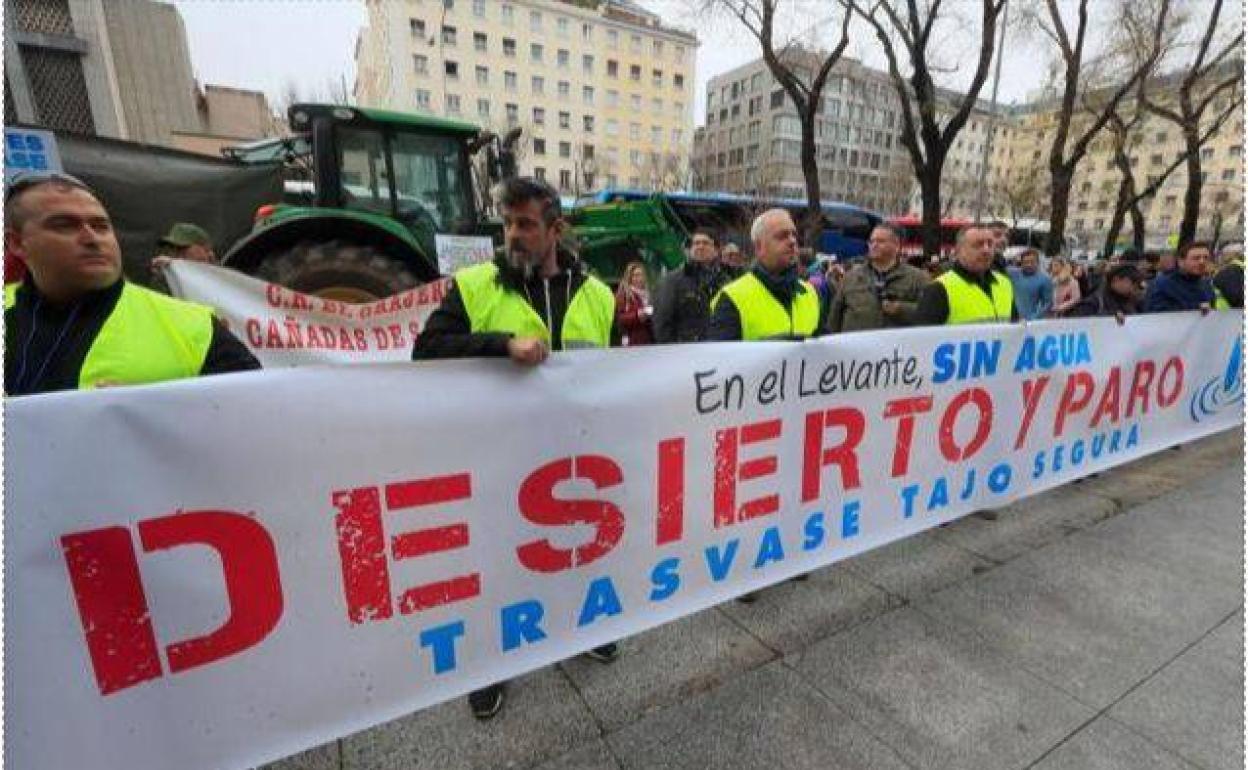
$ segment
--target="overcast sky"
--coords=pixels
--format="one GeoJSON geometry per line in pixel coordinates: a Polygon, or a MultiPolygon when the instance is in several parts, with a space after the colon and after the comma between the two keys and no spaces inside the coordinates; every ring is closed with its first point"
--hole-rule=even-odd
{"type": "MultiPolygon", "coordinates": [[[[361,0],[172,0],[185,21],[193,65],[200,82],[265,91],[272,101],[282,93],[288,81],[297,84],[303,94],[325,95],[328,83],[345,77],[349,89],[354,77],[353,51],[358,30],[367,23],[367,13],[361,0]]],[[[760,57],[758,45],[730,19],[697,18],[690,14],[690,0],[640,0],[672,25],[698,29],[698,37],[696,119],[700,125],[705,101],[705,84],[712,76],[760,57]]],[[[1039,43],[1008,37],[1000,87],[1001,102],[1020,101],[1039,86],[1044,70],[1039,43]]],[[[833,4],[828,0],[784,0],[786,34],[798,33],[830,44],[840,28],[825,18],[833,4]]],[[[956,80],[967,72],[977,48],[977,38],[963,40],[963,35],[951,30],[944,36],[943,49],[950,63],[961,63],[961,74],[950,76],[956,80]]],[[[864,28],[855,27],[847,54],[881,67],[884,63],[876,41],[864,28]]],[[[990,94],[991,78],[980,95],[986,100],[990,94]]]]}

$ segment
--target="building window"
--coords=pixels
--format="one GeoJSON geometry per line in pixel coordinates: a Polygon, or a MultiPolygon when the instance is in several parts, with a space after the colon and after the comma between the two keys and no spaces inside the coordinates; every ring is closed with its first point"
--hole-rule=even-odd
{"type": "Polygon", "coordinates": [[[426,26],[423,20],[414,18],[409,20],[409,25],[411,33],[414,36],[424,38],[426,31],[426,26]]]}
{"type": "Polygon", "coordinates": [[[591,42],[593,37],[593,25],[588,23],[582,23],[582,39],[586,42],[591,42]]]}
{"type": "Polygon", "coordinates": [[[612,78],[617,78],[619,66],[617,60],[607,60],[607,75],[612,78]]]}
{"type": "Polygon", "coordinates": [[[639,82],[641,77],[641,69],[640,65],[630,65],[630,80],[637,82],[639,82]]]}
{"type": "Polygon", "coordinates": [[[1242,151],[1242,146],[1232,146],[1228,148],[1229,154],[1233,157],[1237,157],[1241,155],[1242,151]]]}
{"type": "Polygon", "coordinates": [[[617,90],[608,90],[606,93],[606,103],[608,107],[614,107],[618,106],[619,94],[617,90]]]}
{"type": "Polygon", "coordinates": [[[444,64],[445,75],[448,80],[458,80],[459,72],[458,62],[453,61],[446,61],[444,64]]]}
{"type": "Polygon", "coordinates": [[[655,87],[662,87],[663,74],[662,70],[654,69],[652,72],[652,85],[655,87]]]}
{"type": "Polygon", "coordinates": [[[630,164],[634,167],[641,167],[641,150],[630,150],[630,164]]]}
{"type": "Polygon", "coordinates": [[[513,103],[508,103],[505,105],[507,121],[509,125],[514,125],[519,122],[518,111],[518,105],[513,103]]]}
{"type": "Polygon", "coordinates": [[[489,78],[489,71],[487,67],[479,65],[475,67],[475,79],[477,84],[483,86],[488,86],[489,78]]]}
{"type": "Polygon", "coordinates": [[[480,118],[488,119],[490,114],[490,102],[486,99],[477,99],[477,113],[480,118]]]}
{"type": "Polygon", "coordinates": [[[632,109],[637,110],[641,110],[641,96],[636,94],[630,95],[630,105],[632,109]]]}
{"type": "Polygon", "coordinates": [[[474,35],[474,49],[479,52],[486,52],[488,49],[488,36],[484,33],[476,32],[474,35]]]}
{"type": "Polygon", "coordinates": [[[571,142],[561,141],[559,144],[559,158],[571,158],[571,142]]]}
{"type": "Polygon", "coordinates": [[[679,146],[683,139],[683,133],[682,129],[675,128],[671,130],[671,142],[673,146],[679,146]]]}
{"type": "Polygon", "coordinates": [[[533,94],[538,95],[544,94],[544,78],[540,76],[533,76],[531,79],[531,89],[533,94]]]}
{"type": "Polygon", "coordinates": [[[557,18],[557,29],[559,36],[564,38],[568,37],[569,21],[567,17],[561,16],[557,18]]]}
{"type": "Polygon", "coordinates": [[[1213,158],[1214,151],[1212,147],[1206,147],[1201,149],[1201,160],[1209,160],[1213,158]]]}
{"type": "Polygon", "coordinates": [[[501,14],[501,18],[504,25],[509,26],[514,26],[514,8],[512,5],[504,3],[502,7],[501,14]]]}
{"type": "Polygon", "coordinates": [[[585,133],[593,133],[594,129],[594,117],[588,115],[583,117],[583,129],[585,133]]]}
{"type": "Polygon", "coordinates": [[[418,55],[414,55],[414,66],[416,74],[426,74],[428,70],[428,60],[426,56],[417,54],[418,55]]]}
{"type": "Polygon", "coordinates": [[[635,53],[641,53],[641,39],[640,35],[634,34],[630,36],[630,50],[635,53]]]}
{"type": "Polygon", "coordinates": [[[559,124],[559,128],[564,129],[570,129],[570,113],[565,111],[560,111],[558,115],[559,124]]]}
{"type": "Polygon", "coordinates": [[[473,0],[473,15],[479,18],[484,18],[486,14],[486,4],[485,0],[473,0]]]}
{"type": "Polygon", "coordinates": [[[571,179],[571,171],[564,169],[559,171],[559,185],[561,190],[566,191],[570,190],[572,188],[571,179]]]}
{"type": "Polygon", "coordinates": [[[606,123],[606,135],[610,137],[618,136],[619,128],[618,120],[612,119],[608,119],[606,123]]]}
{"type": "Polygon", "coordinates": [[[541,126],[545,126],[545,108],[535,107],[532,112],[534,125],[541,126]]]}
{"type": "Polygon", "coordinates": [[[582,144],[582,157],[585,159],[594,159],[594,146],[591,144],[582,144]]]}
{"type": "Polygon", "coordinates": [[[682,90],[684,85],[684,76],[681,74],[674,74],[673,77],[673,82],[674,88],[678,90],[682,90]]]}
{"type": "Polygon", "coordinates": [[[591,55],[583,55],[582,59],[583,73],[589,75],[593,75],[594,61],[594,57],[591,55]]]}
{"type": "Polygon", "coordinates": [[[546,143],[544,138],[533,138],[533,151],[535,155],[542,156],[546,155],[546,143]]]}
{"type": "Polygon", "coordinates": [[[629,130],[629,138],[633,141],[640,141],[640,123],[630,123],[629,130]]]}
{"type": "MultiPolygon", "coordinates": [[[[546,169],[543,167],[534,167],[534,174],[536,179],[544,182],[546,179],[546,169]]],[[[544,150],[543,152],[539,154],[544,154],[544,150]]]]}
{"type": "Polygon", "coordinates": [[[594,101],[594,89],[590,86],[584,86],[582,90],[584,104],[589,105],[593,105],[594,101]]]}
{"type": "Polygon", "coordinates": [[[1235,171],[1231,169],[1227,169],[1222,172],[1221,180],[1226,181],[1233,181],[1235,178],[1235,171]]]}
{"type": "Polygon", "coordinates": [[[530,30],[534,32],[540,32],[542,29],[542,16],[540,12],[534,11],[530,11],[530,30]]]}
{"type": "Polygon", "coordinates": [[[770,104],[771,109],[777,109],[783,106],[785,95],[783,90],[778,90],[771,93],[770,104]]]}
{"type": "Polygon", "coordinates": [[[461,100],[459,95],[455,94],[448,94],[446,97],[446,110],[448,114],[457,115],[461,114],[461,100]]]}
{"type": "Polygon", "coordinates": [[[423,89],[418,89],[416,92],[416,104],[419,109],[429,110],[431,105],[431,95],[430,91],[423,89]]]}
{"type": "Polygon", "coordinates": [[[442,41],[444,46],[455,47],[457,38],[456,31],[457,33],[456,27],[444,25],[442,28],[442,41]]]}
{"type": "Polygon", "coordinates": [[[559,99],[565,100],[569,98],[570,94],[570,85],[568,81],[559,81],[557,86],[559,99]]]}
{"type": "Polygon", "coordinates": [[[661,99],[654,98],[656,99],[652,99],[652,106],[653,114],[658,114],[662,112],[663,107],[663,103],[661,99]]]}
{"type": "Polygon", "coordinates": [[[1150,164],[1154,166],[1158,166],[1163,165],[1164,159],[1162,154],[1155,154],[1150,157],[1150,164]]]}
{"type": "Polygon", "coordinates": [[[518,83],[517,73],[510,71],[505,71],[504,76],[505,90],[512,92],[517,91],[518,83]]]}
{"type": "Polygon", "coordinates": [[[531,61],[534,63],[541,63],[543,58],[543,46],[540,44],[531,44],[530,50],[531,54],[531,61]]]}
{"type": "Polygon", "coordinates": [[[611,50],[618,50],[619,35],[617,30],[612,29],[608,31],[608,45],[611,50]]]}
{"type": "Polygon", "coordinates": [[[506,57],[513,58],[516,56],[516,40],[509,38],[503,38],[503,52],[506,57]]]}
{"type": "Polygon", "coordinates": [[[662,128],[658,126],[652,126],[651,133],[651,143],[656,146],[661,145],[662,141],[662,128]]]}

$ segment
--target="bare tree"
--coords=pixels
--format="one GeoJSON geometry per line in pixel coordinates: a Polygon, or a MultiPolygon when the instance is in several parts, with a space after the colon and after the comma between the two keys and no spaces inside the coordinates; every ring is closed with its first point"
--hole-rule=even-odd
{"type": "Polygon", "coordinates": [[[1054,44],[1058,53],[1059,78],[1057,85],[1060,93],[1055,134],[1050,148],[1048,162],[1050,177],[1050,227],[1044,250],[1051,255],[1059,254],[1065,239],[1065,229],[1075,168],[1086,155],[1094,138],[1106,125],[1122,100],[1143,80],[1151,74],[1163,50],[1163,41],[1169,20],[1170,0],[1136,3],[1134,15],[1124,17],[1140,23],[1119,25],[1116,34],[1126,36],[1125,44],[1114,41],[1133,52],[1121,67],[1109,67],[1113,56],[1108,52],[1092,64],[1086,55],[1089,29],[1089,0],[1077,0],[1074,27],[1070,27],[1057,0],[1043,0],[1043,11],[1034,15],[1037,26],[1054,44]],[[1105,90],[1098,109],[1083,120],[1075,121],[1081,90],[1105,90]],[[1104,85],[1106,74],[1097,71],[1097,65],[1114,71],[1113,79],[1116,85],[1104,85]]]}
{"type": "Polygon", "coordinates": [[[1006,0],[977,0],[980,7],[980,36],[974,73],[966,93],[959,95],[948,93],[943,95],[953,109],[942,126],[938,101],[942,98],[932,75],[943,68],[935,61],[933,32],[942,16],[943,0],[876,0],[868,7],[868,0],[839,0],[842,4],[866,21],[873,29],[887,59],[889,73],[901,107],[901,142],[908,152],[919,184],[922,201],[922,241],[925,255],[940,252],[941,182],[946,158],[958,134],[964,127],[987,77],[995,46],[997,24],[1006,0]],[[900,58],[904,55],[913,71],[908,79],[902,74],[900,58]]]}
{"type": "Polygon", "coordinates": [[[909,166],[901,163],[891,164],[880,178],[880,193],[883,198],[884,208],[888,209],[897,214],[904,214],[909,212],[909,203],[915,183],[915,179],[909,166]]]}
{"type": "Polygon", "coordinates": [[[1223,0],[1214,0],[1208,22],[1199,43],[1196,54],[1186,72],[1181,75],[1173,92],[1175,104],[1166,105],[1144,91],[1140,97],[1150,112],[1176,125],[1184,138],[1187,178],[1182,219],[1180,223],[1178,240],[1181,247],[1195,238],[1200,209],[1202,178],[1200,149],[1209,136],[1201,127],[1206,124],[1206,114],[1215,102],[1213,122],[1219,125],[1241,109],[1244,97],[1242,85],[1243,72],[1241,66],[1219,66],[1227,63],[1227,57],[1242,46],[1244,35],[1242,29],[1218,51],[1211,55],[1213,41],[1223,6],[1223,0]]]}
{"type": "Polygon", "coordinates": [[[996,197],[1003,201],[1016,228],[1024,218],[1044,218],[1048,190],[1045,181],[1044,169],[1036,162],[1017,170],[1000,181],[996,187],[996,197]]]}
{"type": "Polygon", "coordinates": [[[852,16],[847,9],[843,16],[840,40],[832,50],[824,55],[816,54],[791,41],[777,45],[775,25],[777,9],[784,0],[702,0],[703,11],[722,9],[729,11],[760,44],[764,61],[773,77],[781,86],[796,109],[801,127],[800,160],[806,187],[807,213],[803,225],[804,243],[816,243],[823,225],[822,198],[818,169],[816,137],[816,120],[821,110],[823,89],[832,69],[840,59],[849,42],[849,23],[852,16]]]}

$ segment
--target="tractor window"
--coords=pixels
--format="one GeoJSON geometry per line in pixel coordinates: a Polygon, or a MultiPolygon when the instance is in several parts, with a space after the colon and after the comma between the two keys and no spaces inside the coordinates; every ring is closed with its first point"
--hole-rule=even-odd
{"type": "Polygon", "coordinates": [[[463,160],[462,144],[454,138],[407,133],[397,133],[392,136],[391,145],[396,183],[397,214],[400,221],[415,222],[431,220],[437,232],[458,232],[469,222],[467,165],[463,160]]]}
{"type": "Polygon", "coordinates": [[[386,169],[383,138],[380,132],[343,127],[339,134],[338,146],[340,155],[339,162],[344,207],[353,209],[387,214],[391,211],[389,185],[386,169]]]}

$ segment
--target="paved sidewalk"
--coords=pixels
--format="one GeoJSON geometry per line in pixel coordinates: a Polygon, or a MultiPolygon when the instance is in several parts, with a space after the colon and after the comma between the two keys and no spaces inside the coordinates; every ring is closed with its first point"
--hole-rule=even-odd
{"type": "Polygon", "coordinates": [[[1243,489],[1244,441],[1236,430],[1141,460],[1108,473],[1004,508],[997,522],[971,517],[821,570],[807,582],[772,587],[752,606],[731,602],[622,642],[623,656],[610,667],[577,658],[514,681],[505,712],[485,725],[472,719],[462,699],[389,723],[268,766],[268,770],[514,768],[613,770],[624,768],[784,768],[1126,770],[1243,768],[1243,489]]]}

